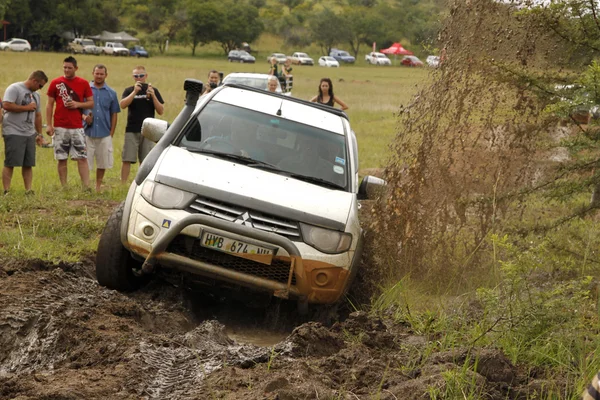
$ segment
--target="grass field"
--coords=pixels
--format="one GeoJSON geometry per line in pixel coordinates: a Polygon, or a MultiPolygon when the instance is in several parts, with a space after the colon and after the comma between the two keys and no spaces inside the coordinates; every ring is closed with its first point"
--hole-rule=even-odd
{"type": "MultiPolygon", "coordinates": [[[[127,188],[120,185],[121,154],[126,120],[126,111],[119,115],[119,120],[114,139],[115,168],[107,171],[104,181],[107,188],[101,193],[82,193],[76,163],[69,163],[68,188],[64,191],[60,186],[52,149],[38,147],[33,183],[36,196],[26,198],[19,168],[15,169],[10,195],[0,199],[0,255],[57,260],[77,260],[82,254],[95,250],[97,239],[106,219],[106,214],[115,202],[124,199],[127,188]]],[[[389,154],[388,145],[395,135],[397,126],[395,115],[400,105],[409,103],[419,84],[427,79],[427,70],[398,67],[376,67],[360,64],[355,66],[330,69],[315,67],[294,67],[294,97],[308,99],[316,95],[320,78],[329,77],[334,83],[335,93],[349,105],[348,115],[358,138],[361,169],[383,167],[389,154]]],[[[91,80],[93,66],[100,62],[108,67],[108,84],[115,89],[119,97],[125,88],[133,84],[132,69],[139,64],[145,65],[149,75],[148,81],[159,89],[165,101],[164,119],[171,122],[180,111],[184,100],[183,83],[186,78],[204,79],[209,71],[214,68],[226,74],[234,71],[247,72],[268,72],[266,58],[257,58],[257,64],[230,64],[224,58],[156,57],[141,60],[129,58],[79,55],[77,59],[79,65],[78,76],[91,80]]],[[[62,62],[66,54],[32,52],[27,54],[4,52],[0,54],[0,94],[11,83],[25,80],[31,71],[41,68],[51,79],[62,75],[62,62]]],[[[45,120],[46,94],[42,93],[43,116],[45,120]]],[[[0,143],[1,155],[5,154],[3,144],[0,143]]],[[[129,179],[135,176],[136,166],[129,179]]],[[[94,182],[93,171],[90,180],[94,182]]]]}

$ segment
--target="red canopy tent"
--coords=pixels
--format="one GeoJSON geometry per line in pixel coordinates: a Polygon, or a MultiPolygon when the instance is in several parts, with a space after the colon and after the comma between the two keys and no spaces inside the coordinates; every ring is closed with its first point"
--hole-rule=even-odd
{"type": "Polygon", "coordinates": [[[381,53],[387,54],[400,55],[413,55],[414,53],[405,49],[400,43],[397,42],[393,44],[393,45],[386,49],[381,49],[381,53]]]}

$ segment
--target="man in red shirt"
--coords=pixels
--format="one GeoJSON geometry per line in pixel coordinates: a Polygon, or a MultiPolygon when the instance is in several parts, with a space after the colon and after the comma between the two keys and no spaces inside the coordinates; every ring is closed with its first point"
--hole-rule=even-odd
{"type": "Polygon", "coordinates": [[[92,90],[88,81],[76,76],[77,62],[75,58],[70,56],[63,60],[63,69],[64,75],[51,81],[47,92],[48,100],[46,110],[47,134],[54,137],[54,155],[58,163],[58,172],[61,184],[64,188],[67,184],[67,162],[70,154],[72,159],[77,161],[80,178],[85,189],[89,188],[89,171],[85,138],[82,120],[82,109],[92,109],[94,105],[92,90]],[[56,103],[56,111],[53,110],[56,103]]]}

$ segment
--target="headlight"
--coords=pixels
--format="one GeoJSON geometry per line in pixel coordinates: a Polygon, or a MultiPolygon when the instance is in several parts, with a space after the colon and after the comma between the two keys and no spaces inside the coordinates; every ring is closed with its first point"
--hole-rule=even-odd
{"type": "Polygon", "coordinates": [[[195,196],[195,194],[188,192],[169,186],[149,180],[145,180],[141,194],[144,199],[156,207],[163,209],[182,209],[189,205],[195,196]]]}
{"type": "Polygon", "coordinates": [[[300,226],[304,241],[318,250],[327,253],[333,254],[342,253],[349,249],[352,241],[352,234],[340,232],[322,228],[301,223],[300,226]]]}

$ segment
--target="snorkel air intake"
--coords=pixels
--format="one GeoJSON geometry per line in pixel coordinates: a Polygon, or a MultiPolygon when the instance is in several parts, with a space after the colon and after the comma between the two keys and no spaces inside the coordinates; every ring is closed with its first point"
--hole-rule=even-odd
{"type": "Polygon", "coordinates": [[[150,152],[141,164],[136,175],[135,182],[138,186],[142,183],[154,166],[159,157],[172,140],[172,139],[183,127],[194,110],[200,95],[204,89],[204,85],[201,81],[194,79],[186,79],[184,83],[184,91],[186,92],[185,105],[179,114],[167,130],[162,138],[150,152]]]}

